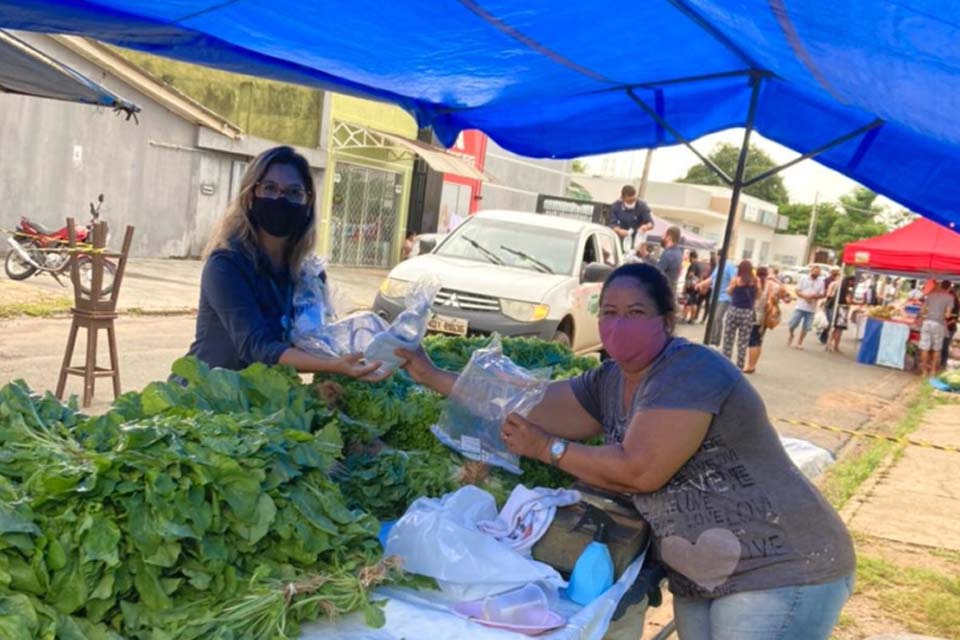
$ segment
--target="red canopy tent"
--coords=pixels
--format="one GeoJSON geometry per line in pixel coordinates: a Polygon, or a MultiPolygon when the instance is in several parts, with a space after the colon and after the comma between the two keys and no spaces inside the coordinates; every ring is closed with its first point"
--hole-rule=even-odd
{"type": "Polygon", "coordinates": [[[923,217],[912,223],[885,235],[845,245],[843,263],[867,270],[893,272],[900,274],[960,274],[960,234],[923,217]]]}

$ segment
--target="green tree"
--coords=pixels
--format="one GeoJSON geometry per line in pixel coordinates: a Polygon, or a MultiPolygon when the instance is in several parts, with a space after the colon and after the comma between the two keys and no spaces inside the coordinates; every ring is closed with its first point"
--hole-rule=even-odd
{"type": "MultiPolygon", "coordinates": [[[[892,221],[900,221],[901,215],[889,216],[887,210],[876,203],[877,194],[861,186],[841,197],[839,203],[819,203],[815,236],[815,245],[841,251],[845,245],[855,241],[884,234],[892,228],[892,221]]],[[[812,213],[812,204],[793,203],[779,207],[779,213],[789,218],[789,226],[785,233],[807,235],[812,213]]]]}
{"type": "Polygon", "coordinates": [[[585,174],[587,171],[587,166],[585,161],[581,159],[574,159],[571,164],[571,172],[575,174],[585,174]]]}
{"type": "MultiPolygon", "coordinates": [[[[779,213],[789,218],[789,228],[783,233],[807,235],[809,231],[810,220],[812,213],[812,205],[803,203],[790,203],[779,208],[779,213]]],[[[817,227],[815,237],[815,244],[819,246],[830,246],[829,234],[837,219],[842,215],[834,203],[827,202],[818,204],[817,227]]]]}
{"type": "MultiPolygon", "coordinates": [[[[780,206],[789,203],[789,195],[781,177],[774,175],[745,189],[745,193],[780,206]]],[[[720,143],[706,156],[731,178],[735,175],[739,156],[739,147],[726,143],[720,143]]],[[[754,145],[750,145],[745,170],[745,180],[778,166],[770,156],[754,145]]],[[[707,165],[701,162],[690,167],[684,177],[676,182],[708,185],[727,186],[707,165]]]]}

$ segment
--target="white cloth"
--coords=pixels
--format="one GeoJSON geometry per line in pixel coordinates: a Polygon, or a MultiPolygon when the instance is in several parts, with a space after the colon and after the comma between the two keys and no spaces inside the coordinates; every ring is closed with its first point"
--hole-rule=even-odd
{"type": "Polygon", "coordinates": [[[477,522],[477,529],[494,537],[499,541],[512,547],[517,551],[529,555],[533,546],[546,532],[555,516],[557,508],[578,503],[581,498],[579,491],[572,490],[539,488],[529,489],[521,484],[516,486],[501,510],[497,519],[477,522]]]}
{"type": "Polygon", "coordinates": [[[796,288],[796,292],[798,295],[796,309],[800,311],[812,312],[816,311],[817,300],[807,300],[801,297],[800,294],[816,296],[823,296],[825,288],[823,279],[821,277],[814,280],[809,276],[803,276],[800,280],[796,288]]]}
{"type": "Polygon", "coordinates": [[[909,337],[910,329],[908,325],[892,322],[883,322],[876,361],[877,365],[890,367],[902,370],[904,366],[906,347],[909,337]]]}
{"type": "MultiPolygon", "coordinates": [[[[485,627],[460,617],[450,611],[449,607],[457,601],[446,598],[442,592],[380,587],[373,592],[374,599],[386,598],[384,614],[387,620],[383,628],[373,629],[366,625],[359,611],[331,620],[325,620],[303,625],[300,640],[402,640],[412,638],[427,638],[431,640],[522,640],[526,637],[518,633],[485,627]]],[[[560,599],[555,610],[568,619],[565,626],[540,636],[539,640],[600,640],[604,637],[619,601],[636,580],[645,558],[645,552],[630,564],[616,583],[602,595],[583,608],[564,598],[560,599]]]]}

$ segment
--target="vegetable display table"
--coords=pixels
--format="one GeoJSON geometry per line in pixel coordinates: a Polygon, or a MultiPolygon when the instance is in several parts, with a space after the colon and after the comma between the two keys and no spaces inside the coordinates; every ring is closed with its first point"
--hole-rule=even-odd
{"type": "Polygon", "coordinates": [[[913,321],[896,319],[886,320],[875,318],[868,318],[863,334],[863,339],[857,357],[858,363],[885,366],[901,370],[905,369],[907,346],[911,339],[912,333],[913,321]]]}

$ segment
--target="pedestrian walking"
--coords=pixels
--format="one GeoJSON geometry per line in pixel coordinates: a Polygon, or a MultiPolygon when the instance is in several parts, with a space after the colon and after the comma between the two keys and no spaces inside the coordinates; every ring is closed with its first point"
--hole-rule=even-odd
{"type": "Polygon", "coordinates": [[[950,281],[943,280],[939,289],[933,291],[925,298],[920,314],[922,320],[920,340],[919,341],[921,374],[932,377],[939,371],[943,344],[946,337],[948,317],[952,315],[955,299],[950,293],[950,281]]]}
{"type": "Polygon", "coordinates": [[[738,267],[736,276],[727,288],[731,299],[729,308],[725,315],[722,350],[725,356],[732,358],[734,339],[737,347],[736,362],[737,366],[740,370],[744,370],[751,331],[754,324],[755,308],[760,291],[758,280],[754,274],[752,265],[749,260],[743,260],[738,267]]]}
{"type": "Polygon", "coordinates": [[[698,287],[699,283],[703,279],[702,268],[698,254],[695,250],[690,250],[688,258],[688,265],[684,282],[684,306],[681,320],[687,324],[693,324],[699,314],[700,307],[702,300],[698,287]]]}
{"type": "Polygon", "coordinates": [[[830,323],[825,331],[829,334],[824,341],[826,345],[826,351],[840,353],[840,341],[843,333],[848,327],[850,307],[853,302],[853,293],[855,285],[855,277],[851,275],[842,279],[834,280],[828,289],[824,305],[826,314],[830,323]]]}
{"type": "Polygon", "coordinates": [[[749,374],[754,373],[762,352],[763,339],[767,330],[776,326],[780,320],[779,302],[785,295],[783,288],[767,267],[762,266],[757,269],[756,274],[759,286],[759,294],[756,301],[754,322],[751,330],[748,348],[747,365],[743,372],[749,374]]]}
{"type": "Polygon", "coordinates": [[[803,342],[812,327],[813,320],[819,301],[825,297],[825,289],[824,282],[820,277],[821,273],[819,266],[813,265],[810,270],[809,274],[801,278],[796,288],[797,304],[788,326],[789,328],[788,347],[793,346],[796,328],[801,327],[800,337],[796,345],[797,349],[803,350],[803,342]]]}
{"type": "Polygon", "coordinates": [[[701,282],[700,286],[702,291],[711,296],[710,300],[712,304],[712,295],[713,287],[720,286],[717,303],[708,343],[715,346],[720,346],[722,337],[724,318],[730,305],[731,297],[728,290],[730,283],[736,275],[737,268],[732,262],[726,262],[720,281],[717,284],[717,268],[713,269],[710,277],[701,282]]]}
{"type": "Polygon", "coordinates": [[[682,235],[680,228],[676,226],[671,226],[666,231],[661,241],[662,252],[657,265],[667,278],[675,294],[681,272],[683,259],[683,250],[680,246],[682,235]]]}

